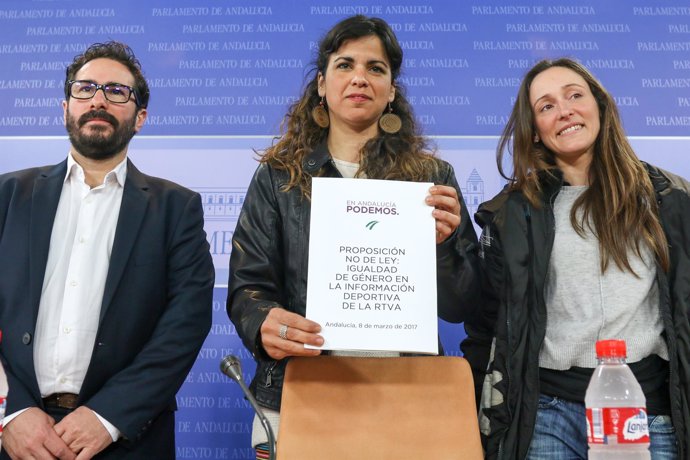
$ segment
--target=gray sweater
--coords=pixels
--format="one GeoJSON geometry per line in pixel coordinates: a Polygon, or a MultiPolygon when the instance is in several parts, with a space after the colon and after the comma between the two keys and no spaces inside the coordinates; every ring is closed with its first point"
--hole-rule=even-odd
{"type": "Polygon", "coordinates": [[[642,249],[642,259],[633,255],[629,256],[630,264],[637,276],[627,271],[622,271],[612,262],[603,274],[600,268],[600,253],[596,236],[586,227],[586,234],[584,238],[577,234],[570,223],[570,214],[574,201],[586,190],[586,186],[563,186],[554,203],[555,237],[545,291],[547,310],[546,336],[539,357],[540,367],[558,370],[566,370],[573,366],[592,368],[596,367],[595,342],[602,339],[624,339],[627,345],[628,362],[636,362],[652,354],[656,354],[668,361],[668,350],[662,337],[663,327],[659,311],[659,301],[656,280],[656,267],[652,253],[645,245],[642,249]]]}

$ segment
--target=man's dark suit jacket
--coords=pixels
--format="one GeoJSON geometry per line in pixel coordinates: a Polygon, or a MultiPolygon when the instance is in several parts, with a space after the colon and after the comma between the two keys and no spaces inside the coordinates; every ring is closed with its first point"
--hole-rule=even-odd
{"type": "MultiPolygon", "coordinates": [[[[142,174],[128,160],[126,181],[109,266],[93,355],[79,395],[80,404],[91,408],[119,429],[125,437],[109,447],[97,458],[158,459],[174,458],[174,424],[175,396],[192,366],[211,325],[214,270],[203,226],[203,211],[199,195],[174,183],[142,174]]],[[[0,175],[0,328],[2,332],[0,354],[8,379],[7,414],[32,406],[44,409],[34,369],[33,342],[53,223],[66,171],[66,160],[58,165],[31,169],[0,175]]]]}

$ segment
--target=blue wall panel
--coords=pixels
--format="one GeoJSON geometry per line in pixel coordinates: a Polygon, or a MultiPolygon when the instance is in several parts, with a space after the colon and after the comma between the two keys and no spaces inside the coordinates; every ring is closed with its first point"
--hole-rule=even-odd
{"type": "MultiPolygon", "coordinates": [[[[537,59],[570,55],[584,62],[615,96],[633,145],[642,158],[690,178],[690,8],[685,1],[584,0],[575,2],[527,1],[517,3],[505,1],[304,1],[156,0],[82,3],[71,0],[5,0],[0,7],[0,172],[60,161],[68,151],[61,110],[65,65],[90,43],[117,38],[131,45],[142,63],[152,91],[148,123],[132,143],[130,155],[142,171],[174,180],[200,192],[204,200],[207,230],[217,272],[213,328],[196,363],[178,397],[178,458],[253,458],[249,443],[251,409],[236,386],[218,372],[220,358],[230,353],[241,356],[247,381],[255,367],[226,316],[225,303],[230,241],[247,186],[256,165],[255,151],[266,147],[276,135],[287,106],[298,97],[319,37],[341,18],[356,13],[383,17],[394,27],[406,55],[401,79],[425,133],[437,140],[438,154],[454,165],[471,213],[480,202],[493,196],[503,184],[496,171],[494,150],[523,74],[537,59]]],[[[445,348],[454,355],[463,336],[461,326],[442,323],[440,331],[445,348]]]]}

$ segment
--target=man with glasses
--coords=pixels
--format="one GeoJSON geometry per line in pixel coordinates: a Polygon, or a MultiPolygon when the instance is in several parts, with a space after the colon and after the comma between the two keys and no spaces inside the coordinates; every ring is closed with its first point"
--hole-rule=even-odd
{"type": "Polygon", "coordinates": [[[115,42],[92,45],[66,69],[64,118],[71,145],[67,159],[59,164],[0,175],[0,328],[3,334],[0,355],[9,383],[1,456],[14,458],[79,459],[175,459],[174,441],[175,394],[184,381],[210,328],[214,271],[204,230],[200,195],[168,181],[144,175],[127,158],[128,143],[146,121],[149,91],[138,61],[128,46],[115,42]]]}

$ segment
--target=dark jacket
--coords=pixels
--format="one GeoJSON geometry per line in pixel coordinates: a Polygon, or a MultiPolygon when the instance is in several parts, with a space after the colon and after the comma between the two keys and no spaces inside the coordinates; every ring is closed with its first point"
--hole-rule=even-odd
{"type": "MultiPolygon", "coordinates": [[[[128,160],[126,180],[110,258],[97,333],[90,363],[79,394],[78,404],[89,407],[118,428],[124,437],[101,452],[96,458],[123,459],[175,458],[174,425],[175,396],[192,366],[211,326],[214,270],[203,226],[203,209],[199,194],[168,181],[142,174],[128,160]]],[[[45,410],[37,380],[33,356],[35,328],[54,221],[67,169],[67,160],[55,166],[36,168],[0,175],[0,328],[3,334],[0,355],[8,379],[7,414],[33,406],[45,410]]]]}
{"type": "MultiPolygon", "coordinates": [[[[288,172],[261,163],[257,169],[248,190],[233,238],[228,292],[227,311],[245,345],[257,361],[256,373],[250,387],[258,402],[268,408],[279,410],[286,358],[280,361],[272,360],[261,347],[260,328],[270,309],[280,307],[304,316],[306,307],[308,253],[310,224],[310,201],[303,197],[298,187],[284,192],[282,188],[289,178],[288,172]]],[[[461,225],[451,237],[437,247],[437,291],[439,316],[446,321],[462,322],[467,313],[478,305],[479,285],[476,278],[478,271],[477,242],[475,233],[452,168],[448,163],[439,160],[439,176],[431,178],[434,183],[450,185],[456,188],[461,201],[461,225]]],[[[312,176],[341,177],[325,146],[321,146],[304,158],[303,170],[312,176]]]]}
{"type": "MultiPolygon", "coordinates": [[[[562,184],[561,178],[543,180],[544,199],[541,209],[533,208],[521,193],[505,191],[480,206],[475,218],[483,228],[480,251],[481,263],[487,280],[485,320],[466,325],[469,335],[462,347],[470,352],[470,362],[478,374],[486,369],[491,348],[492,358],[484,381],[480,422],[488,459],[524,459],[533,435],[539,395],[539,354],[546,330],[546,310],[544,288],[554,236],[553,204],[562,184]]],[[[690,424],[690,324],[688,318],[690,300],[690,184],[678,177],[652,166],[647,165],[657,198],[661,223],[668,240],[671,264],[669,273],[657,268],[660,307],[670,359],[670,399],[673,422],[679,443],[679,458],[687,458],[690,424]]]]}

